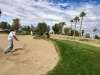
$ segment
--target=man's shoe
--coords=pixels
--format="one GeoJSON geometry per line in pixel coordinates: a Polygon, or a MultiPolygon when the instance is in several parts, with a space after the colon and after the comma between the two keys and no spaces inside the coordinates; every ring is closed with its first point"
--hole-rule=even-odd
{"type": "Polygon", "coordinates": [[[4,52],[5,55],[7,52],[4,52]]]}

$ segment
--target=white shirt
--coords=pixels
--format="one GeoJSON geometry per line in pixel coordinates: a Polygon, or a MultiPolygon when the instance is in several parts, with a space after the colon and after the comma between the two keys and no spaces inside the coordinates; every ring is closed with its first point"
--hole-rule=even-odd
{"type": "Polygon", "coordinates": [[[32,30],[31,32],[31,36],[33,34],[32,30]]]}
{"type": "Polygon", "coordinates": [[[11,31],[8,36],[8,40],[13,40],[14,36],[12,35],[16,35],[16,32],[15,31],[11,31]]]}

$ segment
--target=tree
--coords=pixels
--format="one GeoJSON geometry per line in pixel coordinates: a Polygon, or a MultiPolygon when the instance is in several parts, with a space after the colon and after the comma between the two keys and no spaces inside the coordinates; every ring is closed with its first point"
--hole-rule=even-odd
{"type": "Polygon", "coordinates": [[[6,29],[11,29],[11,25],[9,23],[6,27],[6,29]]]}
{"type": "Polygon", "coordinates": [[[58,24],[54,24],[56,25],[52,26],[52,31],[53,29],[55,35],[56,34],[58,33],[58,24]]]}
{"type": "Polygon", "coordinates": [[[94,39],[95,37],[95,33],[97,30],[97,28],[94,28],[93,30],[94,34],[94,39]]]}
{"type": "Polygon", "coordinates": [[[24,31],[30,31],[31,29],[29,25],[27,26],[28,25],[24,25],[20,28],[24,31]]]}
{"type": "Polygon", "coordinates": [[[47,32],[49,33],[50,30],[50,26],[47,26],[47,32]]]}
{"type": "Polygon", "coordinates": [[[34,26],[32,24],[30,28],[32,29],[30,30],[34,32],[35,30],[34,31],[34,26]]]}
{"type": "Polygon", "coordinates": [[[61,34],[62,33],[62,29],[65,24],[66,26],[65,22],[59,22],[59,23],[54,25],[53,27],[52,25],[52,28],[55,34],[61,34]]]}
{"type": "Polygon", "coordinates": [[[84,16],[85,18],[86,14],[85,12],[82,12],[81,11],[80,16],[82,19],[81,20],[80,29],[80,33],[79,38],[81,34],[81,30],[83,18],[84,16]]]}
{"type": "Polygon", "coordinates": [[[95,39],[100,39],[100,37],[97,35],[95,35],[95,39]]]}
{"type": "Polygon", "coordinates": [[[65,30],[64,31],[65,35],[70,35],[70,29],[72,29],[67,27],[63,29],[65,30]]]}
{"type": "Polygon", "coordinates": [[[66,26],[65,22],[59,22],[58,27],[58,34],[61,34],[62,33],[62,29],[65,24],[66,26]]]}
{"type": "Polygon", "coordinates": [[[47,32],[47,24],[44,22],[40,23],[42,24],[42,30],[43,34],[47,32]]]}
{"type": "Polygon", "coordinates": [[[38,23],[37,29],[38,27],[37,31],[39,34],[42,33],[42,27],[41,23],[38,23]]]}
{"type": "Polygon", "coordinates": [[[69,37],[67,39],[69,38],[72,30],[72,23],[75,21],[73,20],[69,21],[71,22],[71,27],[69,31],[69,37]]]}
{"type": "Polygon", "coordinates": [[[6,29],[7,25],[7,22],[1,22],[0,25],[1,28],[6,29]]]}
{"type": "Polygon", "coordinates": [[[84,31],[83,29],[82,31],[81,34],[82,32],[82,36],[83,38],[84,31]]]}
{"type": "Polygon", "coordinates": [[[79,32],[76,30],[71,30],[70,36],[73,36],[74,34],[75,31],[75,36],[79,36],[79,32]]]}
{"type": "Polygon", "coordinates": [[[72,23],[75,21],[73,20],[69,21],[71,22],[71,31],[72,29],[72,23]]]}
{"type": "Polygon", "coordinates": [[[21,19],[15,18],[17,19],[13,19],[12,28],[14,30],[18,30],[21,26],[20,22],[19,24],[20,20],[21,19]]]}
{"type": "Polygon", "coordinates": [[[42,34],[43,34],[49,31],[48,28],[47,24],[44,22],[40,23],[39,22],[37,26],[38,30],[37,28],[37,33],[42,34]]]}
{"type": "Polygon", "coordinates": [[[79,20],[80,20],[78,16],[77,15],[74,19],[75,23],[74,35],[72,36],[75,36],[76,25],[79,20]]]}
{"type": "Polygon", "coordinates": [[[88,38],[90,38],[90,34],[88,33],[86,33],[85,37],[88,38]]]}
{"type": "Polygon", "coordinates": [[[0,8],[0,10],[0,16],[1,18],[1,14],[2,12],[0,8]]]}
{"type": "Polygon", "coordinates": [[[31,29],[29,25],[27,27],[27,31],[30,31],[31,29]]]}

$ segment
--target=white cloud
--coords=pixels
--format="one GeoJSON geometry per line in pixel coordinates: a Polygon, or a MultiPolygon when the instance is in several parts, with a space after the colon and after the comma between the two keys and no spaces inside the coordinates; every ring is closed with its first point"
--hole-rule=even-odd
{"type": "MultiPolygon", "coordinates": [[[[75,16],[79,16],[79,15],[82,11],[86,12],[86,17],[84,17],[83,22],[82,29],[84,29],[87,34],[88,31],[92,33],[94,27],[98,28],[98,32],[97,30],[98,35],[100,35],[100,31],[99,27],[100,21],[100,12],[99,7],[100,9],[100,4],[93,4],[92,2],[90,3],[83,2],[81,3],[74,3],[70,2],[64,3],[60,3],[60,2],[57,4],[54,3],[53,0],[49,2],[50,1],[44,0],[36,0],[38,1],[32,0],[0,0],[0,8],[2,11],[2,15],[0,19],[3,21],[6,21],[10,23],[13,21],[10,19],[19,18],[21,19],[21,23],[24,24],[25,24],[25,23],[29,25],[30,24],[31,24],[37,25],[39,21],[40,22],[42,22],[43,21],[47,23],[47,24],[52,26],[53,25],[56,23],[63,21],[65,21],[68,27],[69,26],[70,28],[70,20],[74,18],[75,16]]],[[[80,21],[77,25],[77,29],[79,30],[80,21]]],[[[74,22],[73,24],[73,29],[74,27],[74,22]]]]}

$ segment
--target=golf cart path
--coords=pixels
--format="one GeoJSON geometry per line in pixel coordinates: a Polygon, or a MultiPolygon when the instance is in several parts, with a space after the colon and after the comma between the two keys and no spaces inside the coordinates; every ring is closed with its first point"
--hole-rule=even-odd
{"type": "Polygon", "coordinates": [[[18,36],[20,35],[17,36],[20,41],[21,41],[21,42],[18,41],[14,40],[14,47],[13,51],[15,52],[11,53],[3,54],[3,50],[8,46],[8,44],[7,40],[8,34],[0,34],[0,75],[45,75],[47,72],[51,70],[55,67],[59,60],[58,54],[55,49],[54,45],[50,42],[45,40],[39,39],[33,39],[33,36],[29,35],[21,36],[22,35],[18,36]],[[24,43],[25,43],[28,45],[24,48],[26,49],[23,49],[24,44],[23,44],[24,43]],[[23,43],[22,43],[21,43],[22,41],[23,43]]]}

